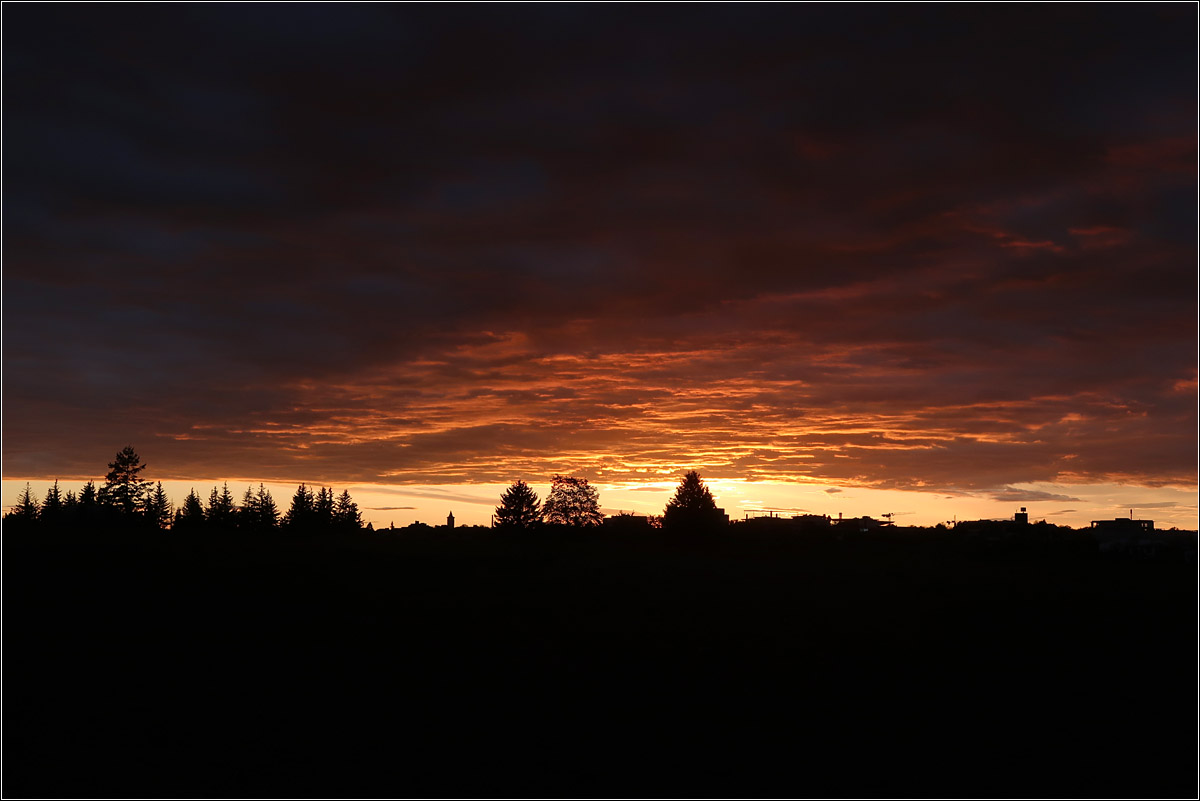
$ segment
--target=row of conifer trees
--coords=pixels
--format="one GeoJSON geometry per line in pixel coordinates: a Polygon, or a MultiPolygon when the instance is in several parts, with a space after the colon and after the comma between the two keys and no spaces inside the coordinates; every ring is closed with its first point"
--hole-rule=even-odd
{"type": "Polygon", "coordinates": [[[261,532],[285,529],[301,531],[324,530],[355,531],[363,528],[362,514],[346,489],[336,497],[332,488],[322,487],[315,492],[303,483],[299,485],[288,509],[281,513],[270,492],[260,483],[257,492],[248,486],[240,504],[236,503],[226,482],[219,490],[214,485],[206,503],[192,490],[178,509],[173,506],[160,481],[153,484],[140,477],[146,466],[130,445],[117,454],[102,485],[89,480],[78,494],[69,490],[64,493],[56,480],[40,505],[27,484],[14,507],[5,517],[6,524],[66,527],[113,525],[188,531],[207,530],[241,530],[261,532]]]}

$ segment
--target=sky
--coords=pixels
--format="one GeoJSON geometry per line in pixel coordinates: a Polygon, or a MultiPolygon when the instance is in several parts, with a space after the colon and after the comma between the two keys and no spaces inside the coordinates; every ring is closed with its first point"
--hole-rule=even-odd
{"type": "Polygon", "coordinates": [[[23,486],[101,477],[118,449],[130,443],[173,493],[267,482],[282,502],[298,481],[351,488],[374,522],[487,522],[503,486],[520,478],[544,490],[555,473],[584,476],[598,485],[605,508],[660,512],[682,472],[697,468],[733,517],[761,508],[896,516],[897,523],[1008,516],[1017,508],[1070,526],[1127,514],[1197,528],[1196,6],[1142,5],[107,5],[6,4],[3,8],[3,494],[7,506],[23,486]]]}

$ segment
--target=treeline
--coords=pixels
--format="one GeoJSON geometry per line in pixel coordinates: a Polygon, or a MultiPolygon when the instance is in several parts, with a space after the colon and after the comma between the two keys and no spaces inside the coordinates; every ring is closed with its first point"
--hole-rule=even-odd
{"type": "MultiPolygon", "coordinates": [[[[281,511],[269,491],[260,482],[257,491],[248,486],[239,504],[226,484],[212,488],[205,503],[193,488],[178,508],[171,503],[160,481],[153,483],[143,478],[146,465],[131,445],[117,453],[101,486],[89,480],[79,493],[61,490],[57,479],[40,504],[27,483],[12,510],[3,517],[6,525],[60,527],[115,526],[153,530],[198,531],[357,531],[370,528],[347,490],[337,495],[329,487],[312,488],[300,483],[286,511],[281,511]]],[[[597,490],[584,478],[556,475],[544,504],[524,480],[515,482],[502,495],[492,523],[499,529],[531,530],[542,526],[595,527],[604,522],[597,490]]],[[[695,470],[686,474],[661,516],[646,521],[657,527],[704,528],[728,521],[695,470]]]]}
{"type": "MultiPolygon", "coordinates": [[[[583,478],[555,475],[552,480],[551,490],[543,505],[529,484],[519,480],[502,493],[500,506],[495,509],[494,526],[504,529],[531,530],[544,524],[572,526],[596,526],[603,522],[597,491],[583,478]]],[[[652,522],[665,528],[702,529],[727,522],[723,512],[717,507],[713,496],[696,471],[688,471],[660,517],[652,522]]]]}
{"type": "Polygon", "coordinates": [[[102,485],[89,480],[78,494],[70,490],[62,492],[57,479],[39,504],[27,483],[12,510],[4,516],[4,524],[22,527],[71,528],[100,526],[197,532],[242,531],[265,533],[276,531],[358,531],[365,527],[357,505],[346,490],[336,497],[332,488],[321,487],[315,491],[302,483],[298,487],[287,510],[281,512],[270,492],[260,483],[257,491],[248,486],[240,502],[236,502],[226,482],[220,489],[213,487],[205,503],[193,488],[177,509],[169,499],[160,481],[152,483],[141,476],[146,467],[132,446],[127,446],[116,455],[102,485]]]}

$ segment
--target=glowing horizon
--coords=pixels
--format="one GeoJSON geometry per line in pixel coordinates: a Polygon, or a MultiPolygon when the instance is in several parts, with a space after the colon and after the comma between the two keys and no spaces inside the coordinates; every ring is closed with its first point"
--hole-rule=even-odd
{"type": "MultiPolygon", "coordinates": [[[[754,482],[726,479],[704,480],[732,521],[771,510],[787,517],[796,514],[881,518],[889,513],[897,526],[928,526],[972,519],[1010,519],[1021,506],[1029,509],[1030,519],[1079,528],[1087,527],[1091,520],[1126,517],[1131,509],[1139,519],[1153,519],[1158,528],[1198,529],[1195,489],[1184,487],[1139,487],[1115,485],[1070,485],[1038,484],[1008,487],[1003,493],[932,493],[810,483],[754,482]]],[[[507,484],[376,485],[329,483],[337,492],[347,488],[363,513],[364,522],[371,522],[377,530],[393,524],[398,528],[416,522],[442,526],[449,511],[454,513],[457,525],[490,525],[491,514],[507,484]]],[[[660,515],[678,484],[678,480],[615,484],[595,483],[605,515],[627,512],[642,515],[660,515]]],[[[210,490],[227,482],[236,501],[247,488],[263,484],[272,494],[282,515],[299,483],[225,478],[189,481],[164,478],[162,484],[176,507],[193,487],[205,503],[210,490]]],[[[27,483],[40,501],[54,480],[5,478],[2,483],[4,510],[8,512],[27,483]]],[[[60,491],[80,490],[86,479],[59,480],[60,491]]],[[[549,481],[527,481],[543,500],[549,491],[549,481]]],[[[102,475],[90,478],[101,486],[102,475]]],[[[303,482],[314,488],[323,482],[303,482]]]]}

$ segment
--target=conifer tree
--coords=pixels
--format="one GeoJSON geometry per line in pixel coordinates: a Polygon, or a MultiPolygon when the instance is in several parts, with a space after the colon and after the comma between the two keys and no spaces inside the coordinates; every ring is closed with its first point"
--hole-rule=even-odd
{"type": "Polygon", "coordinates": [[[335,518],[335,502],[332,488],[321,487],[316,498],[314,508],[314,515],[316,524],[321,528],[326,529],[333,526],[335,518]]]}
{"type": "Polygon", "coordinates": [[[301,482],[292,498],[291,505],[284,517],[284,525],[289,529],[296,531],[308,530],[312,526],[314,514],[315,500],[313,493],[301,482]]]}
{"type": "Polygon", "coordinates": [[[259,527],[265,530],[273,530],[279,526],[279,512],[270,492],[268,492],[261,482],[256,497],[259,527]]]}
{"type": "Polygon", "coordinates": [[[60,525],[64,519],[64,505],[57,479],[49,490],[40,507],[39,518],[43,523],[53,526],[60,525]]]}
{"type": "Polygon", "coordinates": [[[68,490],[65,494],[63,502],[63,511],[65,519],[72,520],[77,516],[79,504],[78,498],[73,490],[68,490]]]}
{"type": "Polygon", "coordinates": [[[173,517],[172,505],[160,480],[149,494],[146,503],[146,518],[148,523],[155,528],[164,529],[170,527],[173,517]]]}
{"type": "Polygon", "coordinates": [[[106,475],[102,495],[105,503],[126,518],[131,518],[144,510],[146,492],[149,482],[141,478],[140,474],[146,467],[132,446],[127,446],[116,455],[113,462],[109,463],[110,472],[106,475]]]}
{"type": "Polygon", "coordinates": [[[75,523],[87,526],[96,522],[101,512],[101,504],[98,491],[93,481],[86,482],[79,495],[75,518],[75,523]]]}
{"type": "Polygon", "coordinates": [[[26,486],[19,496],[14,507],[8,516],[12,519],[26,523],[31,523],[37,520],[39,511],[38,503],[36,498],[32,493],[30,484],[27,482],[26,486]]]}
{"type": "Polygon", "coordinates": [[[672,499],[668,503],[664,512],[663,527],[710,526],[720,521],[715,501],[711,493],[696,471],[689,471],[684,476],[672,499]]]}
{"type": "Polygon", "coordinates": [[[254,493],[252,487],[248,485],[241,503],[236,512],[237,524],[239,528],[250,530],[258,530],[260,523],[259,517],[260,511],[258,505],[257,497],[254,493]]]}
{"type": "Polygon", "coordinates": [[[494,525],[499,528],[527,530],[535,528],[542,520],[541,505],[537,495],[524,481],[516,481],[501,495],[501,505],[495,509],[494,525]]]}
{"type": "Polygon", "coordinates": [[[333,514],[336,526],[339,530],[350,531],[355,531],[362,528],[362,517],[357,505],[352,499],[348,490],[344,490],[336,500],[333,514]]]}
{"type": "Polygon", "coordinates": [[[184,530],[196,530],[202,528],[205,522],[205,513],[200,499],[193,487],[185,499],[183,505],[176,513],[176,525],[184,530]]]}
{"type": "Polygon", "coordinates": [[[210,525],[219,528],[233,528],[236,524],[237,510],[232,496],[229,490],[227,482],[225,482],[220,493],[213,487],[205,514],[205,518],[210,525]]]}

